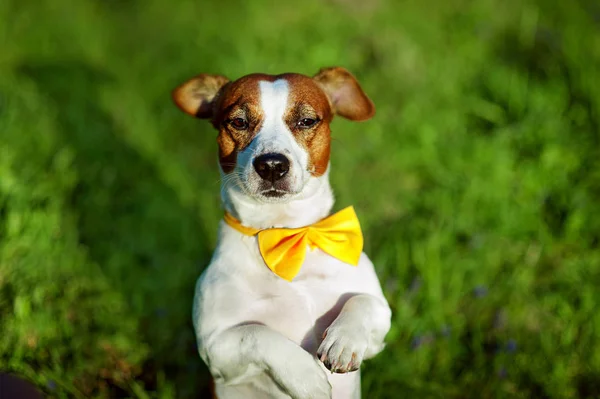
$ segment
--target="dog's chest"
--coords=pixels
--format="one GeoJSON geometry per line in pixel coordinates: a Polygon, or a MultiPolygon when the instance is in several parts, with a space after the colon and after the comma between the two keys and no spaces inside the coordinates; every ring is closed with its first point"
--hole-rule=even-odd
{"type": "Polygon", "coordinates": [[[256,297],[251,307],[256,320],[279,332],[311,352],[315,351],[325,329],[338,315],[344,302],[344,294],[358,290],[358,279],[352,277],[357,273],[357,268],[342,262],[318,250],[308,250],[305,261],[300,272],[291,283],[271,274],[255,293],[256,297]]]}
{"type": "Polygon", "coordinates": [[[372,288],[372,269],[367,258],[362,256],[358,266],[351,266],[317,249],[313,250],[307,248],[304,262],[298,274],[290,283],[274,274],[265,264],[260,253],[256,237],[245,236],[225,226],[211,263],[199,280],[196,293],[195,318],[198,322],[198,336],[205,337],[224,328],[251,323],[263,324],[300,345],[310,352],[315,353],[324,331],[338,315],[350,293],[369,292],[372,288]]]}

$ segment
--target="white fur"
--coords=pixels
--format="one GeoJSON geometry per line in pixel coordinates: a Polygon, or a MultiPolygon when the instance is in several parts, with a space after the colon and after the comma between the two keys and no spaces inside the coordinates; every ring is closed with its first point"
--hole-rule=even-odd
{"type": "MultiPolygon", "coordinates": [[[[221,221],[217,246],[210,264],[198,280],[196,287],[193,316],[199,351],[215,379],[217,396],[221,399],[236,398],[360,398],[360,370],[340,375],[329,372],[317,357],[327,358],[343,372],[353,356],[356,363],[373,356],[383,349],[383,340],[390,326],[391,313],[370,260],[363,253],[356,268],[320,251],[307,249],[306,259],[300,272],[291,283],[279,278],[266,267],[259,252],[256,237],[245,236],[221,221]]],[[[263,127],[253,143],[252,154],[273,150],[284,151],[291,156],[298,192],[284,201],[266,201],[258,193],[249,191],[241,180],[222,186],[222,198],[226,209],[235,215],[244,225],[258,228],[279,227],[298,227],[315,223],[330,213],[334,200],[327,173],[317,179],[307,172],[308,155],[293,139],[283,120],[287,98],[287,82],[279,80],[273,83],[260,82],[261,102],[265,116],[263,127]]],[[[249,161],[241,154],[241,170],[247,171],[249,161]]]]}

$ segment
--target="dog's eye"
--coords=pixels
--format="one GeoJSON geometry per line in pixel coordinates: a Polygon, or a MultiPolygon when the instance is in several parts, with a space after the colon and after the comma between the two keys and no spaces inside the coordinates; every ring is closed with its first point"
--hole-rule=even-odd
{"type": "Polygon", "coordinates": [[[236,129],[239,130],[244,130],[248,128],[248,123],[245,119],[241,118],[235,118],[230,121],[230,125],[236,129]]]}
{"type": "Polygon", "coordinates": [[[307,118],[303,118],[297,122],[297,126],[303,128],[309,128],[313,126],[317,123],[318,120],[317,119],[307,118]]]}

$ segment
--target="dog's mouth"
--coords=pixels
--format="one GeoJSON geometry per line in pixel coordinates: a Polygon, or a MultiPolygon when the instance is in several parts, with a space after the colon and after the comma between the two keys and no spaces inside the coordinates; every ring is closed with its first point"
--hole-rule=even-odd
{"type": "Polygon", "coordinates": [[[283,179],[273,182],[268,182],[263,180],[260,184],[257,191],[258,196],[264,200],[269,202],[276,201],[284,201],[289,199],[294,193],[288,179],[283,179]]]}
{"type": "Polygon", "coordinates": [[[284,196],[289,193],[289,192],[282,190],[271,188],[272,189],[265,190],[260,193],[263,196],[269,198],[280,198],[284,196]]]}

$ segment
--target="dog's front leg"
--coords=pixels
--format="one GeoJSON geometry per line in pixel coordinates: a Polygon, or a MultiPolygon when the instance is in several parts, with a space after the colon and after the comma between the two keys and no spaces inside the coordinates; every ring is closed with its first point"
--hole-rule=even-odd
{"type": "Polygon", "coordinates": [[[391,311],[386,301],[378,297],[367,294],[359,294],[350,298],[344,305],[339,315],[326,330],[321,344],[316,354],[331,372],[344,373],[359,369],[362,361],[375,355],[381,351],[385,345],[383,341],[390,327],[391,319],[391,311]]]}
{"type": "Polygon", "coordinates": [[[206,347],[203,356],[217,383],[228,385],[234,385],[249,381],[255,376],[263,372],[271,376],[278,386],[293,398],[301,399],[308,398],[331,398],[331,388],[325,372],[314,357],[289,339],[263,325],[252,324],[235,327],[229,329],[212,338],[206,347]]]}

